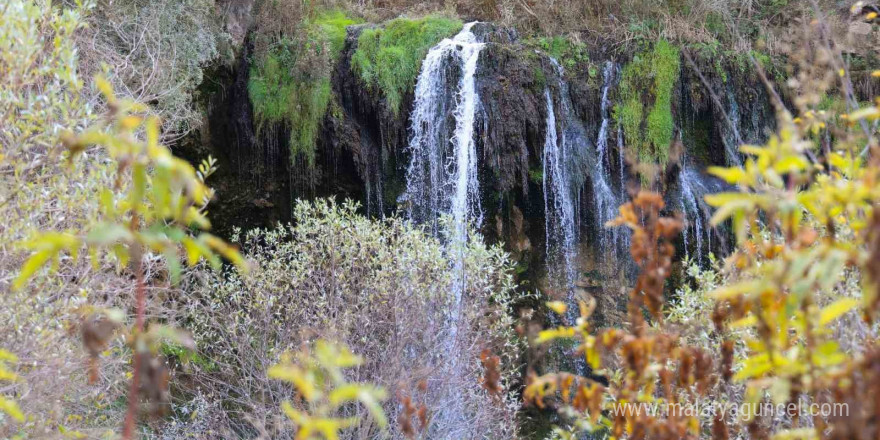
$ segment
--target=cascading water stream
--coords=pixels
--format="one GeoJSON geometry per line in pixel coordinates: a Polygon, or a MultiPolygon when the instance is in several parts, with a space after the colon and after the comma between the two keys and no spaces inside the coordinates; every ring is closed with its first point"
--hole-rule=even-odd
{"type": "Polygon", "coordinates": [[[742,166],[742,160],[738,149],[740,144],[742,144],[742,138],[740,134],[741,116],[738,103],[732,86],[729,82],[725,89],[726,94],[727,106],[726,110],[728,121],[722,123],[722,140],[725,150],[726,161],[728,166],[742,166]]]}
{"type": "Polygon", "coordinates": [[[712,237],[714,230],[708,225],[713,211],[704,199],[706,195],[724,191],[724,185],[717,179],[701,174],[696,167],[686,155],[681,158],[681,169],[679,173],[679,199],[680,207],[685,214],[687,224],[683,234],[685,252],[700,265],[708,255],[712,250],[712,237]],[[694,250],[694,255],[690,254],[690,245],[694,250]]]}
{"type": "Polygon", "coordinates": [[[556,114],[552,97],[549,89],[544,89],[547,108],[546,133],[542,160],[543,164],[542,184],[544,193],[547,267],[553,280],[568,288],[575,283],[577,275],[575,266],[576,256],[577,231],[575,224],[575,204],[572,198],[568,168],[567,145],[563,138],[558,137],[556,114]]]}
{"type": "Polygon", "coordinates": [[[443,236],[446,241],[446,252],[452,263],[451,290],[454,296],[452,306],[446,312],[446,346],[440,355],[444,363],[446,383],[442,392],[447,403],[433,418],[438,424],[455,427],[454,433],[443,434],[448,438],[468,437],[463,397],[449,384],[465,380],[462,371],[468,361],[458,359],[457,346],[462,300],[466,287],[464,252],[467,245],[469,224],[479,226],[483,219],[480,205],[476,145],[474,138],[474,123],[480,103],[475,81],[480,52],[485,46],[472,31],[475,22],[466,24],[455,37],[445,39],[432,48],[423,61],[415,90],[415,104],[411,119],[411,134],[409,149],[412,158],[407,170],[407,186],[404,198],[408,217],[413,221],[428,225],[435,236],[443,236]],[[448,77],[450,67],[456,67],[460,73],[456,82],[452,83],[448,77]],[[442,229],[439,220],[447,215],[452,224],[442,229]],[[449,109],[455,121],[452,128],[449,123],[449,109]]]}
{"type": "Polygon", "coordinates": [[[414,221],[430,225],[436,236],[439,232],[438,220],[443,214],[453,218],[456,238],[463,238],[468,220],[478,225],[482,222],[479,200],[479,185],[477,177],[476,147],[474,139],[474,121],[479,102],[474,79],[480,52],[484,46],[471,31],[474,23],[468,23],[456,37],[443,40],[430,50],[423,62],[415,91],[415,104],[411,119],[411,137],[409,148],[412,158],[407,171],[407,186],[405,195],[408,216],[414,221]],[[447,65],[450,61],[456,61],[461,72],[454,93],[450,93],[447,65]],[[447,115],[454,104],[455,127],[450,140],[447,115]]]}
{"type": "MultiPolygon", "coordinates": [[[[615,192],[610,182],[610,161],[608,151],[608,145],[609,129],[612,116],[611,112],[612,106],[609,96],[610,89],[616,84],[617,68],[614,63],[607,61],[603,70],[603,82],[600,106],[600,112],[602,119],[596,142],[597,159],[593,167],[591,175],[596,203],[596,220],[599,231],[600,247],[610,253],[613,262],[616,258],[620,250],[626,246],[626,236],[622,233],[620,228],[606,229],[605,223],[616,218],[619,206],[623,200],[622,194],[624,187],[623,165],[621,161],[621,184],[619,192],[615,192]]],[[[623,148],[618,143],[619,151],[623,148]]],[[[620,133],[618,137],[620,142],[620,133]]]]}

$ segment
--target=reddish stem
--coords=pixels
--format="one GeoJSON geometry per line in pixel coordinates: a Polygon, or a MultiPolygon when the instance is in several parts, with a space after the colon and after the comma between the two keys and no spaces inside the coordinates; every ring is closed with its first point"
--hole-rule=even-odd
{"type": "Polygon", "coordinates": [[[133,340],[133,364],[132,377],[130,385],[127,410],[123,428],[123,440],[132,440],[134,432],[138,402],[139,379],[141,367],[137,341],[141,336],[144,330],[145,312],[145,285],[144,280],[143,267],[139,255],[135,270],[136,274],[136,318],[134,335],[133,340]]]}

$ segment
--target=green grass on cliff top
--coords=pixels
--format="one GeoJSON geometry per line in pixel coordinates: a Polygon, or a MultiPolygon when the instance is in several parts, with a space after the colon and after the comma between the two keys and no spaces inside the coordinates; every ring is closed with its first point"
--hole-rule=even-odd
{"type": "Polygon", "coordinates": [[[404,94],[413,89],[422,61],[431,47],[437,44],[444,38],[449,37],[460,31],[463,25],[460,20],[432,15],[417,19],[398,18],[391,21],[381,28],[365,29],[358,38],[358,46],[351,60],[353,68],[368,87],[379,87],[393,112],[399,113],[404,94]]]}

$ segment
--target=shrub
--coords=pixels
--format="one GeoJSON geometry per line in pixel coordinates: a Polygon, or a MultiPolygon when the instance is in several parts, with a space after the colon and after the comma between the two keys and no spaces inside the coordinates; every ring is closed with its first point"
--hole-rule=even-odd
{"type": "Polygon", "coordinates": [[[384,95],[392,112],[399,113],[404,95],[412,91],[422,62],[429,49],[445,38],[452,36],[462,28],[462,24],[459,20],[437,16],[429,16],[419,19],[398,18],[387,23],[381,28],[364,29],[358,39],[358,46],[352,58],[352,66],[367,86],[378,88],[384,95]]]}
{"type": "Polygon", "coordinates": [[[80,37],[78,46],[82,54],[81,69],[86,78],[103,73],[120,96],[151,104],[151,111],[161,118],[163,137],[169,141],[176,140],[202,125],[203,113],[196,100],[195,91],[203,81],[203,69],[222,57],[226,62],[232,58],[232,53],[220,54],[220,47],[229,45],[230,36],[221,30],[219,17],[212,0],[117,0],[98,2],[93,14],[88,19],[90,26],[80,37]],[[105,72],[104,65],[111,68],[105,72]]]}
{"type": "Polygon", "coordinates": [[[0,127],[0,210],[3,220],[0,238],[0,346],[18,357],[16,382],[3,382],[1,395],[16,402],[25,417],[22,423],[12,423],[0,415],[0,437],[11,438],[15,436],[50,437],[61,429],[80,430],[98,435],[105,427],[119,425],[121,410],[109,406],[97,407],[116,398],[123,387],[111,364],[105,371],[111,376],[93,388],[85,385],[83,366],[87,364],[79,343],[66,335],[66,325],[77,320],[76,308],[86,295],[111,301],[120,293],[121,278],[92,270],[87,263],[73,269],[61,267],[67,281],[37,274],[33,290],[11,291],[10,285],[26,256],[15,244],[41,229],[67,229],[81,224],[98,213],[95,195],[100,188],[112,187],[111,164],[93,155],[83,173],[66,173],[58,137],[62,130],[82,128],[96,119],[83,97],[83,85],[79,75],[75,35],[82,30],[89,7],[52,8],[49,1],[12,0],[0,6],[0,127]],[[105,391],[101,398],[96,398],[99,387],[105,391]]]}
{"type": "MultiPolygon", "coordinates": [[[[210,173],[206,167],[197,172],[187,163],[173,157],[167,147],[159,144],[159,124],[146,107],[127,100],[116,100],[107,81],[98,81],[109,114],[97,125],[78,79],[75,39],[88,5],[54,8],[48,2],[16,1],[3,6],[0,21],[3,55],[0,71],[0,104],[4,120],[2,160],[3,187],[15,188],[2,196],[4,227],[0,229],[0,274],[0,344],[21,358],[17,381],[3,386],[3,405],[21,424],[0,423],[0,437],[100,437],[121,424],[124,405],[120,405],[126,379],[121,367],[129,358],[143,367],[132,376],[161,396],[164,386],[144,370],[160,373],[162,367],[138,361],[167,328],[155,325],[145,332],[145,282],[166,279],[180,256],[167,244],[184,239],[184,230],[207,222],[194,206],[202,206],[210,195],[199,178],[210,173]],[[114,331],[127,315],[119,308],[130,304],[131,278],[134,272],[139,283],[136,325],[130,335],[137,348],[134,357],[114,331]],[[9,404],[5,394],[13,394],[21,411],[9,404]],[[165,267],[155,255],[164,253],[171,263],[165,267]],[[97,369],[97,358],[106,357],[105,368],[97,369]],[[68,337],[68,331],[82,336],[81,341],[68,337]],[[54,268],[55,276],[49,276],[44,266],[54,268]],[[76,258],[89,248],[88,259],[76,258]],[[96,251],[97,246],[109,251],[107,256],[96,251]],[[127,262],[131,262],[135,271],[126,272],[127,262]],[[78,173],[73,165],[83,164],[78,173]]],[[[194,257],[219,239],[203,237],[194,257]]],[[[4,361],[14,359],[3,352],[4,361]]]]}
{"type": "MultiPolygon", "coordinates": [[[[320,200],[313,203],[298,202],[293,225],[272,230],[253,230],[241,237],[242,246],[257,268],[245,275],[233,270],[223,275],[193,273],[187,295],[181,298],[185,327],[192,329],[201,354],[214,362],[217,368],[203,369],[193,365],[193,379],[204,392],[228,410],[220,416],[230,432],[258,432],[264,429],[289,432],[289,427],[278,424],[278,405],[292,397],[292,390],[266,378],[266,372],[284,351],[294,351],[318,335],[350,347],[365,363],[345,376],[351,382],[367,382],[387,388],[396,397],[383,406],[390,419],[400,419],[403,394],[424,400],[431,419],[425,434],[429,438],[460,437],[509,438],[513,430],[514,401],[510,395],[497,400],[480,388],[479,353],[486,348],[505,359],[502,384],[509,387],[518,351],[510,317],[512,283],[507,256],[497,247],[488,248],[476,237],[462,250],[468,286],[462,295],[457,333],[450,333],[451,312],[457,303],[451,289],[456,274],[442,243],[400,219],[371,220],[357,214],[355,204],[320,200]],[[427,388],[421,391],[417,385],[424,380],[427,388]]],[[[370,418],[363,418],[356,430],[360,439],[378,433],[370,418]]],[[[345,407],[342,416],[360,416],[363,410],[345,407]]],[[[390,428],[394,438],[403,438],[400,425],[390,428]]]]}

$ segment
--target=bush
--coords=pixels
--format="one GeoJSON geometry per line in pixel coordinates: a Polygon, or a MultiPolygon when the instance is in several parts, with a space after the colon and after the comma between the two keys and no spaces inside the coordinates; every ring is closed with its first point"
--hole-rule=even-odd
{"type": "Polygon", "coordinates": [[[78,46],[83,56],[81,69],[87,78],[101,73],[106,65],[110,69],[104,74],[113,84],[118,95],[150,104],[154,113],[163,120],[162,132],[167,140],[176,140],[203,124],[203,112],[196,101],[196,90],[203,81],[203,69],[219,59],[230,60],[232,53],[220,53],[220,47],[229,46],[230,36],[220,29],[220,19],[212,0],[116,0],[112,1],[100,1],[88,20],[90,25],[80,38],[78,46]]]}
{"type": "MultiPolygon", "coordinates": [[[[462,295],[457,333],[449,329],[456,300],[450,288],[457,275],[442,243],[400,219],[371,220],[356,214],[357,205],[320,200],[313,203],[298,202],[293,226],[247,232],[239,241],[256,268],[246,275],[233,270],[223,275],[193,273],[187,295],[181,298],[184,326],[192,330],[202,356],[212,360],[212,369],[192,365],[193,384],[226,410],[222,427],[233,432],[256,432],[276,430],[289,433],[291,427],[278,424],[278,405],[292,397],[291,389],[267,378],[266,373],[284,351],[294,351],[317,336],[349,346],[366,361],[347,380],[382,386],[398,397],[383,406],[391,421],[400,418],[403,394],[424,401],[432,420],[425,435],[429,438],[511,438],[516,404],[511,395],[497,400],[480,387],[479,353],[486,348],[503,359],[502,384],[509,387],[519,350],[512,332],[511,312],[512,278],[507,257],[498,247],[487,247],[475,236],[463,251],[467,286],[462,295]],[[427,390],[419,391],[417,384],[424,380],[427,390]]],[[[373,438],[377,433],[368,416],[363,418],[355,438],[373,438]]],[[[393,438],[403,438],[399,425],[392,428],[393,438]]],[[[361,415],[360,410],[351,409],[347,416],[361,415]]]]}
{"type": "Polygon", "coordinates": [[[394,19],[382,27],[363,30],[358,39],[358,46],[352,58],[352,66],[366,85],[380,89],[393,112],[398,113],[404,96],[412,91],[419,73],[421,63],[429,49],[445,38],[452,36],[463,27],[460,20],[436,16],[428,16],[417,20],[402,18],[394,19]]]}

